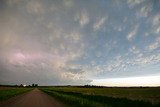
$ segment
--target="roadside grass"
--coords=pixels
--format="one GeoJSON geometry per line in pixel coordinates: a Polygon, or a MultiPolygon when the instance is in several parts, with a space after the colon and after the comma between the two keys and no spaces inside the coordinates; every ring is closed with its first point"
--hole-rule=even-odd
{"type": "Polygon", "coordinates": [[[100,103],[92,101],[92,102],[87,99],[86,99],[72,95],[69,95],[62,93],[54,91],[50,91],[42,89],[42,91],[43,91],[48,94],[59,100],[65,104],[70,107],[112,107],[109,105],[106,106],[100,103]]]}
{"type": "MultiPolygon", "coordinates": [[[[145,97],[148,95],[144,95],[142,94],[146,94],[146,89],[140,89],[142,90],[143,90],[143,93],[140,93],[141,91],[139,93],[140,88],[88,88],[70,87],[51,87],[49,88],[41,88],[41,90],[54,97],[65,103],[70,106],[77,107],[81,107],[85,106],[90,107],[127,107],[159,107],[160,105],[159,103],[153,104],[150,102],[145,101],[147,100],[142,100],[144,96],[145,97]],[[107,96],[107,93],[109,93],[109,96],[107,96]],[[136,93],[137,94],[135,95],[131,95],[134,94],[136,93]],[[124,97],[119,97],[121,95],[124,97]],[[129,100],[131,99],[135,99],[133,100],[129,100]],[[127,94],[126,94],[128,92],[128,97],[127,94]],[[134,97],[134,98],[131,97],[134,96],[134,97]],[[117,95],[116,97],[114,96],[117,95]],[[125,94],[125,98],[124,96],[125,94]],[[135,97],[136,95],[137,97],[135,97]],[[142,97],[139,97],[140,96],[142,97]],[[137,91],[137,93],[136,92],[137,91]]],[[[155,89],[151,89],[150,88],[148,96],[150,95],[149,99],[151,96],[155,95],[155,89]],[[152,92],[151,94],[150,90],[152,90],[152,92]],[[154,93],[153,91],[154,90],[154,93]]],[[[159,92],[160,91],[156,91],[157,95],[159,92]]],[[[158,89],[156,88],[156,90],[160,90],[158,89]]]]}
{"type": "Polygon", "coordinates": [[[8,88],[6,89],[1,89],[0,92],[0,101],[3,100],[5,100],[18,95],[29,91],[33,89],[34,88],[9,88],[11,89],[8,88]]]}
{"type": "Polygon", "coordinates": [[[72,87],[49,87],[49,89],[53,90],[57,91],[56,90],[60,91],[69,92],[73,92],[80,93],[88,95],[98,95],[110,97],[119,98],[125,98],[133,100],[140,100],[153,103],[153,104],[160,103],[160,87],[151,87],[141,88],[137,87],[129,88],[122,88],[118,87],[108,88],[88,88],[72,87]]]}

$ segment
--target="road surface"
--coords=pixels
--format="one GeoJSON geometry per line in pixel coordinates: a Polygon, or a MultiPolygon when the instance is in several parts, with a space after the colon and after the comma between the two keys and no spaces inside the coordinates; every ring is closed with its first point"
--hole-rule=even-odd
{"type": "Polygon", "coordinates": [[[1,101],[0,103],[0,107],[64,107],[64,105],[56,100],[52,97],[37,89],[35,89],[31,91],[22,95],[17,96],[5,101],[1,101]]]}

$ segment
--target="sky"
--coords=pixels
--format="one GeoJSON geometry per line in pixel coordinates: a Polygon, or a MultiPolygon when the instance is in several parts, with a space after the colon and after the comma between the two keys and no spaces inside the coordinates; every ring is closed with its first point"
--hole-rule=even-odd
{"type": "Polygon", "coordinates": [[[40,85],[82,85],[89,84],[94,85],[117,86],[160,86],[160,0],[0,0],[0,84],[29,84],[36,83],[40,85]]]}

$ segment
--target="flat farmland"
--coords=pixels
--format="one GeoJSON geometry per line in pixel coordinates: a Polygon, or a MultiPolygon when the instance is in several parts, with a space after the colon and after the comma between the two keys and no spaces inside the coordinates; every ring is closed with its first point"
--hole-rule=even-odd
{"type": "Polygon", "coordinates": [[[130,88],[124,87],[94,87],[74,86],[49,86],[45,87],[28,88],[18,87],[1,87],[0,90],[0,107],[25,107],[23,106],[32,107],[61,107],[160,107],[160,87],[142,87],[134,87],[130,88]]]}
{"type": "Polygon", "coordinates": [[[22,94],[32,90],[34,88],[30,88],[18,87],[0,87],[0,101],[9,99],[9,98],[22,94]]]}
{"type": "Polygon", "coordinates": [[[110,88],[94,88],[74,87],[48,87],[46,88],[40,88],[41,90],[50,95],[56,98],[70,106],[77,107],[87,106],[94,107],[115,107],[119,106],[128,107],[128,106],[133,107],[143,107],[141,106],[150,107],[159,107],[160,105],[160,89],[159,87],[141,88],[137,87],[129,88],[120,88],[116,87],[110,88]]]}

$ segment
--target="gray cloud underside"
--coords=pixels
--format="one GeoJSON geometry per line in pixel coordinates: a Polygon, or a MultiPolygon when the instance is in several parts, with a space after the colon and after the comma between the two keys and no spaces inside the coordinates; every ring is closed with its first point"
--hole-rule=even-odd
{"type": "Polygon", "coordinates": [[[147,0],[128,0],[125,2],[115,0],[111,1],[101,1],[92,0],[94,1],[76,0],[33,0],[1,0],[0,3],[0,84],[17,84],[24,83],[26,84],[37,83],[41,85],[53,85],[76,84],[90,84],[91,81],[96,78],[110,78],[132,76],[159,74],[160,58],[160,7],[160,2],[157,0],[153,1],[147,0]]]}

